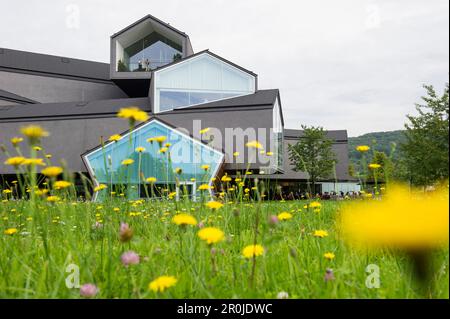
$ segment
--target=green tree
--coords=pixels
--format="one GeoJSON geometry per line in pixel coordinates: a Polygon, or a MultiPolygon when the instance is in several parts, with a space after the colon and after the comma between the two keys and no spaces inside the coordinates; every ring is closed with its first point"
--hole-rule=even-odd
{"type": "Polygon", "coordinates": [[[288,145],[289,157],[294,171],[300,171],[308,173],[309,177],[308,182],[308,186],[312,186],[311,190],[315,191],[315,187],[316,183],[319,178],[328,178],[332,175],[334,166],[337,162],[336,156],[332,150],[332,140],[328,139],[325,132],[322,127],[309,127],[302,125],[302,127],[304,134],[296,144],[288,145]]]}
{"type": "Polygon", "coordinates": [[[426,186],[449,178],[449,86],[448,82],[442,96],[438,96],[433,86],[424,86],[427,92],[427,96],[421,97],[425,104],[416,104],[417,116],[407,115],[409,122],[405,124],[406,131],[405,133],[406,141],[399,146],[404,154],[404,163],[406,167],[410,182],[415,185],[426,186]]]}

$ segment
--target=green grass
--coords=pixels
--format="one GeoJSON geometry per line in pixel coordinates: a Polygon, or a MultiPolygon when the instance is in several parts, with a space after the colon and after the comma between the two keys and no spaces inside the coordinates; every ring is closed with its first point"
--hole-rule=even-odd
{"type": "Polygon", "coordinates": [[[424,296],[413,277],[406,257],[392,252],[365,253],[348,247],[340,238],[336,222],[341,202],[324,202],[320,213],[304,209],[305,201],[263,202],[261,206],[257,242],[265,247],[265,255],[256,258],[256,271],[253,286],[250,282],[252,260],[246,260],[241,254],[243,247],[253,243],[255,219],[258,202],[227,204],[215,213],[199,203],[166,201],[131,204],[124,199],[102,203],[82,202],[74,204],[68,201],[55,204],[39,201],[36,213],[32,214],[29,201],[5,201],[0,204],[0,298],[80,298],[78,289],[68,289],[65,284],[67,264],[77,264],[80,270],[80,284],[93,283],[100,288],[97,298],[275,298],[280,291],[288,292],[290,298],[449,298],[448,248],[434,252],[435,270],[432,275],[433,292],[424,296]],[[207,226],[218,227],[226,233],[226,239],[215,246],[217,271],[213,274],[211,262],[211,248],[197,237],[198,226],[189,226],[184,230],[170,221],[177,211],[190,213],[207,226]],[[176,285],[159,294],[149,291],[147,284],[160,275],[174,275],[178,280],[176,285]],[[368,289],[365,284],[367,274],[365,269],[368,264],[379,265],[381,285],[379,289],[368,289]],[[124,267],[120,261],[121,253],[132,249],[141,256],[141,264],[124,267]],[[129,223],[135,235],[129,243],[120,242],[118,233],[120,222],[129,223]],[[292,212],[293,218],[271,227],[268,221],[270,215],[275,215],[283,211],[292,212]],[[335,281],[324,282],[324,278],[327,267],[334,271],[335,281]],[[319,229],[327,230],[330,236],[323,238],[314,237],[312,233],[319,229]],[[11,235],[3,234],[4,229],[18,227],[18,233],[11,235]],[[333,252],[336,257],[331,261],[324,258],[325,252],[333,252]],[[102,228],[94,228],[97,219],[102,221],[102,228]],[[120,208],[119,212],[113,211],[114,206],[120,208]],[[130,217],[130,212],[138,213],[130,217]]]}

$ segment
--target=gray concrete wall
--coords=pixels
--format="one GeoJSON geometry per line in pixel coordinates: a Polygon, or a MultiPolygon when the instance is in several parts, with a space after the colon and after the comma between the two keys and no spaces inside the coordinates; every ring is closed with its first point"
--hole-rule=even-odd
{"type": "Polygon", "coordinates": [[[126,94],[112,82],[102,81],[95,82],[93,81],[85,81],[55,77],[42,76],[29,74],[0,71],[0,89],[5,90],[30,99],[43,103],[82,101],[122,98],[127,98],[126,94]]]}

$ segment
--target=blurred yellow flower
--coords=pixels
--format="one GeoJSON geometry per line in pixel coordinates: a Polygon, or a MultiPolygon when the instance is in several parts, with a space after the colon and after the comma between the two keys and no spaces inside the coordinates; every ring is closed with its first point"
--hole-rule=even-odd
{"type": "Polygon", "coordinates": [[[40,151],[43,149],[39,146],[34,146],[33,148],[34,150],[39,152],[40,151]]]}
{"type": "Polygon", "coordinates": [[[149,285],[149,289],[155,292],[162,292],[166,290],[168,288],[173,286],[177,283],[177,279],[173,276],[161,276],[153,280],[149,285]]]}
{"type": "Polygon", "coordinates": [[[224,233],[220,229],[213,227],[205,227],[200,230],[197,235],[201,239],[207,242],[207,244],[214,244],[219,242],[223,240],[224,238],[224,233]]]}
{"type": "Polygon", "coordinates": [[[130,107],[126,108],[121,108],[118,113],[116,117],[128,119],[132,121],[145,121],[149,119],[149,118],[148,114],[144,111],[141,110],[137,107],[130,107]]]}
{"type": "Polygon", "coordinates": [[[328,236],[328,232],[324,230],[316,230],[313,235],[313,236],[321,238],[327,237],[328,236]]]}
{"type": "Polygon", "coordinates": [[[49,134],[46,130],[39,126],[35,125],[30,125],[28,126],[22,127],[20,130],[22,134],[23,134],[29,138],[30,140],[37,139],[48,136],[49,134]]]}
{"type": "Polygon", "coordinates": [[[224,175],[221,179],[222,182],[231,182],[232,180],[232,178],[227,175],[224,175]]]}
{"type": "Polygon", "coordinates": [[[121,135],[117,134],[113,134],[115,135],[111,135],[108,140],[109,141],[117,142],[118,141],[121,139],[121,135]]]}
{"type": "Polygon", "coordinates": [[[121,163],[121,165],[126,166],[128,166],[134,163],[134,160],[132,159],[124,159],[121,163]]]}
{"type": "Polygon", "coordinates": [[[10,157],[12,158],[8,158],[4,163],[5,165],[9,165],[13,166],[17,168],[19,165],[23,164],[26,159],[23,157],[10,157]]]}
{"type": "Polygon", "coordinates": [[[139,153],[145,152],[146,149],[143,147],[138,147],[134,150],[139,153]]]}
{"type": "Polygon", "coordinates": [[[47,199],[48,202],[55,202],[60,201],[60,197],[56,196],[48,196],[47,199]]]}
{"type": "Polygon", "coordinates": [[[372,163],[367,166],[371,169],[378,169],[382,166],[381,165],[376,163],[372,163]]]}
{"type": "Polygon", "coordinates": [[[198,189],[199,190],[210,190],[212,187],[210,185],[206,184],[203,184],[199,186],[198,189]]]}
{"type": "Polygon", "coordinates": [[[210,208],[211,209],[215,210],[219,209],[224,205],[220,202],[216,201],[208,201],[210,202],[206,203],[206,206],[210,208]]]}
{"type": "Polygon", "coordinates": [[[163,147],[159,149],[159,153],[162,153],[163,154],[167,152],[168,150],[168,148],[167,147],[163,147]]]}
{"type": "Polygon", "coordinates": [[[182,169],[177,167],[178,168],[174,168],[176,169],[174,170],[176,174],[181,174],[182,173],[182,169]]]}
{"type": "Polygon", "coordinates": [[[287,212],[283,212],[279,214],[277,215],[279,216],[277,216],[280,221],[288,220],[292,218],[293,217],[292,214],[291,214],[287,212]]]}
{"type": "Polygon", "coordinates": [[[5,230],[4,233],[6,235],[12,235],[18,232],[18,229],[16,228],[9,228],[5,230]]]}
{"type": "Polygon", "coordinates": [[[103,184],[100,184],[94,188],[94,192],[97,192],[107,188],[107,185],[103,184]]]}
{"type": "Polygon", "coordinates": [[[201,169],[205,170],[206,172],[210,167],[210,165],[204,164],[206,165],[201,165],[201,169]]]}
{"type": "Polygon", "coordinates": [[[41,166],[46,166],[43,159],[41,158],[26,158],[22,164],[25,165],[32,166],[30,165],[41,166]]]}
{"type": "Polygon", "coordinates": [[[257,244],[255,245],[249,245],[243,248],[242,255],[246,258],[251,258],[263,255],[265,250],[264,250],[263,246],[257,244]]]}
{"type": "Polygon", "coordinates": [[[392,185],[386,195],[379,201],[364,201],[347,205],[343,207],[341,224],[344,237],[351,243],[357,246],[382,247],[389,247],[409,249],[420,249],[433,247],[448,243],[449,229],[449,196],[448,189],[440,189],[431,193],[411,192],[407,186],[392,185]]]}
{"type": "Polygon", "coordinates": [[[19,137],[14,137],[10,139],[11,144],[15,147],[17,147],[19,143],[21,143],[23,140],[23,138],[19,137]]]}
{"type": "Polygon", "coordinates": [[[64,189],[69,187],[73,184],[71,182],[60,180],[62,181],[56,181],[54,184],[54,188],[57,189],[64,189]]]}
{"type": "Polygon", "coordinates": [[[42,170],[42,174],[48,177],[55,177],[63,173],[63,168],[56,166],[51,166],[42,170]]]}
{"type": "Polygon", "coordinates": [[[273,156],[274,154],[274,153],[269,151],[269,152],[266,153],[267,156],[273,156]]]}
{"type": "Polygon", "coordinates": [[[157,178],[153,177],[148,177],[146,180],[146,182],[151,183],[155,183],[157,180],[157,178]]]}
{"type": "Polygon", "coordinates": [[[310,203],[309,204],[309,208],[311,208],[315,210],[318,209],[320,209],[322,205],[321,204],[320,202],[314,201],[310,203]]]}
{"type": "Polygon", "coordinates": [[[324,258],[329,260],[333,260],[335,258],[335,254],[331,252],[328,252],[324,254],[324,258]]]}
{"type": "Polygon", "coordinates": [[[201,134],[204,134],[208,132],[210,129],[208,126],[207,128],[202,129],[198,132],[201,134]]]}
{"type": "Polygon", "coordinates": [[[370,147],[366,145],[360,145],[356,147],[356,150],[359,152],[366,152],[370,150],[370,147]]]}
{"type": "Polygon", "coordinates": [[[238,152],[234,152],[233,155],[235,157],[237,157],[241,154],[238,152]]]}
{"type": "Polygon", "coordinates": [[[196,225],[197,223],[197,221],[192,215],[186,214],[181,213],[176,215],[172,218],[172,222],[177,225],[196,225]]]}

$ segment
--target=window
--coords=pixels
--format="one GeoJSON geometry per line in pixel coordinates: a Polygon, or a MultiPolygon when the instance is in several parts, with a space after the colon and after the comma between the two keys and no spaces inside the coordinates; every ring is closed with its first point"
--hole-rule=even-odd
{"type": "Polygon", "coordinates": [[[182,46],[170,40],[155,32],[152,33],[137,41],[123,50],[123,60],[119,60],[118,69],[119,72],[147,72],[182,58],[182,46]]]}
{"type": "Polygon", "coordinates": [[[274,105],[273,112],[273,128],[272,139],[273,151],[274,155],[272,165],[276,170],[283,170],[284,150],[283,124],[282,121],[281,109],[278,98],[277,98],[274,105]]]}
{"type": "Polygon", "coordinates": [[[154,109],[155,113],[162,112],[182,107],[186,107],[253,93],[255,92],[256,80],[255,76],[241,70],[205,52],[197,56],[155,72],[154,105],[154,109]]]}
{"type": "Polygon", "coordinates": [[[156,185],[163,186],[178,183],[188,183],[194,180],[198,183],[210,184],[211,177],[215,176],[222,162],[224,154],[174,129],[155,119],[152,120],[131,132],[131,145],[128,135],[124,135],[121,140],[106,145],[91,152],[84,156],[90,172],[97,183],[109,185],[109,189],[114,189],[115,185],[130,185],[129,191],[134,198],[144,197],[142,185],[147,177],[156,177],[156,185]],[[148,142],[148,138],[163,136],[167,139],[161,144],[156,141],[148,142]],[[120,163],[125,159],[133,159],[134,163],[128,166],[124,166],[120,163]],[[171,144],[165,152],[160,152],[167,142],[171,144]],[[135,151],[137,147],[144,147],[145,151],[139,153],[135,151]],[[183,172],[178,175],[174,172],[176,168],[180,168],[183,172]],[[205,164],[211,167],[206,171],[200,167],[205,164]]]}

